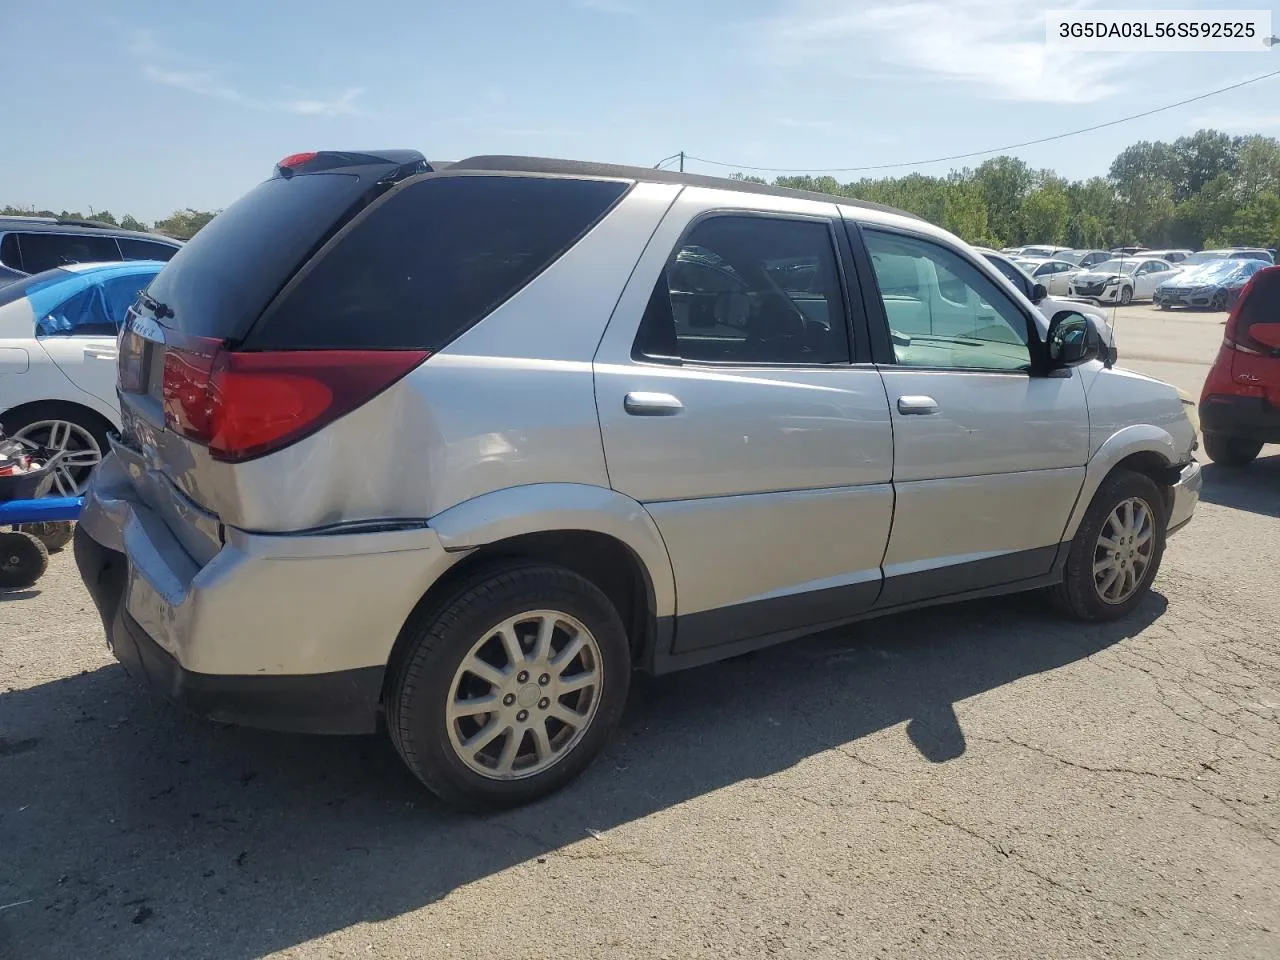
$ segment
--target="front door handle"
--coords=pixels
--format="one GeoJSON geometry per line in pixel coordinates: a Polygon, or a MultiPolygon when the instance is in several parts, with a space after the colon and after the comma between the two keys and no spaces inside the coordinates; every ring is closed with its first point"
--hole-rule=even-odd
{"type": "Polygon", "coordinates": [[[936,414],[939,408],[936,400],[932,397],[920,395],[900,396],[896,404],[901,415],[929,415],[936,414]]]}
{"type": "Polygon", "coordinates": [[[683,410],[683,405],[680,400],[671,394],[648,392],[629,392],[624,398],[624,408],[627,413],[634,416],[670,416],[678,414],[683,410]]]}

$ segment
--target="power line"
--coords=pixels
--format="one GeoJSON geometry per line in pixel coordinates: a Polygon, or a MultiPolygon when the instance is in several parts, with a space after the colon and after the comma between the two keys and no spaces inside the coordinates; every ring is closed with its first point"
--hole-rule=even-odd
{"type": "MultiPolygon", "coordinates": [[[[1183,100],[1128,116],[1068,132],[984,150],[908,162],[837,168],[773,168],[722,162],[685,154],[685,159],[720,167],[731,168],[742,171],[803,174],[808,173],[845,173],[883,170],[968,159],[1055,141],[1087,133],[1143,118],[1202,100],[1280,75],[1278,70],[1242,81],[1183,100]]],[[[666,163],[677,154],[661,162],[666,163]]]]}

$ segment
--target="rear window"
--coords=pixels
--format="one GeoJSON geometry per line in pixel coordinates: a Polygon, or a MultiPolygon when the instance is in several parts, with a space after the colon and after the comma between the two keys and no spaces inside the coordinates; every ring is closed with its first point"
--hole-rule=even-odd
{"type": "Polygon", "coordinates": [[[410,182],[367,211],[318,262],[312,264],[259,325],[246,345],[253,349],[439,349],[520,290],[584,235],[626,191],[627,183],[582,179],[469,175],[432,177],[410,182]]]}
{"type": "Polygon", "coordinates": [[[21,253],[22,267],[28,273],[35,273],[73,263],[113,262],[122,259],[114,238],[107,236],[49,233],[22,233],[16,235],[21,253]]]}
{"type": "Polygon", "coordinates": [[[117,241],[124,259],[128,261],[152,260],[164,262],[170,260],[176,253],[179,247],[172,245],[156,242],[123,237],[118,237],[117,241]]]}
{"type": "Polygon", "coordinates": [[[367,188],[352,174],[310,174],[264,181],[216,217],[175,253],[150,287],[150,295],[166,308],[160,322],[194,336],[236,340],[243,338],[257,317],[303,261],[327,236],[367,188]]]}
{"type": "Polygon", "coordinates": [[[0,307],[2,307],[52,286],[74,278],[75,274],[69,271],[61,269],[53,269],[34,276],[20,278],[0,286],[0,307]]]}

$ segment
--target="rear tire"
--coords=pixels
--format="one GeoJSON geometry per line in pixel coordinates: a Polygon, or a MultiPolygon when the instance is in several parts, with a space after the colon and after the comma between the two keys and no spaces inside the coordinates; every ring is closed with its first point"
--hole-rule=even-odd
{"type": "Polygon", "coordinates": [[[31,586],[46,572],[48,564],[48,552],[38,539],[25,532],[0,533],[0,589],[19,589],[31,586]]]}
{"type": "Polygon", "coordinates": [[[590,764],[621,717],[630,681],[630,647],[621,619],[607,597],[590,580],[552,564],[517,561],[481,572],[460,585],[450,597],[416,611],[404,628],[409,644],[391,678],[386,701],[388,732],[402,759],[423,784],[448,803],[470,809],[507,807],[529,802],[564,787],[590,764]]]}
{"type": "Polygon", "coordinates": [[[1158,571],[1165,546],[1167,511],[1164,493],[1151,478],[1139,473],[1121,470],[1108,475],[1092,500],[1072,541],[1062,583],[1050,589],[1049,596],[1056,607],[1076,619],[1088,621],[1111,621],[1125,617],[1144,599],[1158,571]],[[1126,505],[1130,508],[1131,532],[1125,533],[1126,505]]]}
{"type": "Polygon", "coordinates": [[[48,521],[44,522],[21,524],[16,526],[17,531],[31,535],[43,543],[49,553],[54,553],[63,549],[72,540],[74,533],[73,523],[69,521],[48,521]]]}
{"type": "Polygon", "coordinates": [[[1260,452],[1263,444],[1259,442],[1227,436],[1217,433],[1205,433],[1203,437],[1206,454],[1216,463],[1228,467],[1240,467],[1247,466],[1255,460],[1260,452]]]}

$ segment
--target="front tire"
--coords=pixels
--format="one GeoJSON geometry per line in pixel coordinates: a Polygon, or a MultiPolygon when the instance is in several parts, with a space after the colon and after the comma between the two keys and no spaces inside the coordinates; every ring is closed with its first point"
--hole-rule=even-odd
{"type": "Polygon", "coordinates": [[[1262,443],[1223,435],[1216,433],[1205,433],[1203,438],[1206,453],[1215,463],[1230,467],[1241,467],[1249,465],[1256,459],[1262,448],[1262,443]]]}
{"type": "Polygon", "coordinates": [[[1119,470],[1105,479],[1085,514],[1070,547],[1063,582],[1050,590],[1050,598],[1059,609],[1078,619],[1088,621],[1109,621],[1124,618],[1144,599],[1158,571],[1165,547],[1167,509],[1163,491],[1147,475],[1119,470]]]}
{"type": "Polygon", "coordinates": [[[1133,295],[1133,291],[1131,287],[1126,286],[1121,289],[1119,297],[1119,305],[1126,306],[1132,302],[1133,295]]]}
{"type": "Polygon", "coordinates": [[[469,808],[496,808],[526,803],[564,787],[590,764],[621,717],[630,681],[630,648],[621,619],[607,597],[592,582],[562,567],[544,563],[514,562],[467,579],[447,600],[419,611],[406,626],[408,644],[387,695],[387,726],[397,751],[417,778],[447,803],[469,808]]]}

